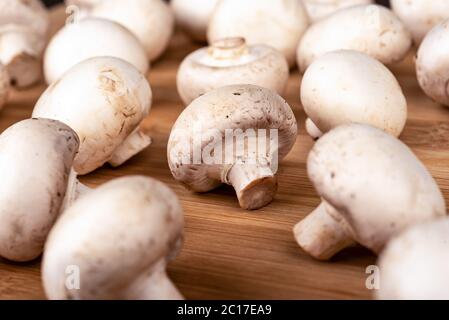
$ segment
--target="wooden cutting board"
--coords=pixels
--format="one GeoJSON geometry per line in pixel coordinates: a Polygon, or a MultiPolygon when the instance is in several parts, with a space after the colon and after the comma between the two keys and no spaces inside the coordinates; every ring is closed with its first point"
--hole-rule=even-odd
{"type": "MultiPolygon", "coordinates": [[[[139,174],[154,177],[168,184],[179,196],[185,211],[186,222],[184,246],[178,258],[169,265],[169,274],[187,299],[303,299],[316,298],[359,299],[372,297],[372,292],[365,287],[367,266],[375,264],[376,256],[362,248],[353,248],[340,253],[331,262],[317,262],[305,254],[296,244],[292,234],[292,227],[313,209],[320,201],[306,176],[306,157],[314,142],[304,132],[305,116],[299,101],[300,76],[296,70],[292,72],[285,97],[294,111],[300,126],[300,132],[294,148],[281,164],[279,175],[279,191],[273,203],[261,210],[250,212],[240,209],[233,190],[228,187],[222,187],[207,194],[195,194],[186,190],[173,179],[168,168],[166,156],[166,145],[171,127],[183,108],[176,89],[176,74],[179,63],[190,52],[197,48],[178,32],[165,55],[152,66],[149,77],[154,96],[153,107],[150,114],[143,124],[143,129],[153,137],[153,145],[119,168],[104,167],[80,180],[93,188],[116,177],[139,174]]],[[[449,201],[449,110],[430,101],[421,91],[415,78],[413,60],[411,55],[408,60],[393,68],[406,94],[409,104],[409,115],[406,129],[400,139],[408,144],[429,169],[443,190],[445,198],[449,201]]],[[[12,263],[0,259],[0,299],[45,299],[40,278],[40,260],[22,264],[12,263]]],[[[30,117],[34,104],[46,86],[42,84],[28,90],[14,92],[9,103],[0,113],[0,132],[19,120],[30,117]]],[[[55,31],[65,20],[63,9],[59,8],[52,12],[55,31]]]]}

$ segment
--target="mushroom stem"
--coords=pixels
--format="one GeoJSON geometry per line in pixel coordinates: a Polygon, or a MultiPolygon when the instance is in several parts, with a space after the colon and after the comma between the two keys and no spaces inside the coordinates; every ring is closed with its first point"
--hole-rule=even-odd
{"type": "Polygon", "coordinates": [[[236,192],[240,206],[245,209],[250,210],[255,210],[265,206],[272,201],[277,190],[277,180],[270,166],[266,164],[235,164],[229,169],[224,182],[233,186],[236,192]]]}
{"type": "Polygon", "coordinates": [[[323,133],[310,118],[307,118],[305,123],[305,127],[308,134],[315,140],[316,140],[322,137],[323,133]]]}
{"type": "Polygon", "coordinates": [[[35,83],[40,79],[42,74],[40,62],[40,49],[37,48],[39,40],[31,34],[18,30],[14,30],[3,34],[0,39],[0,46],[3,50],[0,50],[0,60],[7,68],[10,78],[12,84],[20,88],[29,86],[35,83]]]}
{"type": "Polygon", "coordinates": [[[75,170],[72,168],[70,173],[69,175],[66,193],[64,199],[63,204],[61,207],[61,212],[62,212],[73,204],[73,202],[80,198],[82,196],[86,194],[91,191],[91,189],[85,185],[80,182],[77,178],[77,174],[75,170]]]}
{"type": "Polygon", "coordinates": [[[151,144],[151,138],[140,130],[139,128],[135,128],[137,129],[127,137],[120,146],[118,146],[108,163],[115,167],[119,166],[138,153],[147,147],[151,144]]]}
{"type": "Polygon", "coordinates": [[[326,203],[323,201],[314,211],[294,227],[294,234],[297,242],[302,249],[315,258],[321,260],[327,260],[343,249],[353,244],[355,242],[338,221],[336,220],[327,212],[326,203]]]}
{"type": "Polygon", "coordinates": [[[233,59],[237,58],[246,53],[247,53],[248,49],[244,38],[240,37],[235,37],[231,38],[226,38],[219,40],[213,42],[208,51],[211,56],[216,59],[233,59]]]}
{"type": "Polygon", "coordinates": [[[184,300],[183,296],[169,278],[165,269],[165,261],[164,261],[156,265],[151,272],[146,274],[143,278],[139,277],[126,291],[124,295],[124,299],[131,300],[184,300]]]}

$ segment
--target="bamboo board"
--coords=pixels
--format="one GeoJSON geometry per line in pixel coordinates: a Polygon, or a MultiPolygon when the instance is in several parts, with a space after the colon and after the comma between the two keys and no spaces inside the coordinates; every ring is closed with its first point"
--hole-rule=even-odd
{"type": "MultiPolygon", "coordinates": [[[[306,176],[306,157],[314,142],[304,132],[305,116],[299,101],[300,76],[296,70],[292,72],[285,97],[294,111],[300,127],[300,132],[294,148],[281,164],[279,174],[279,191],[273,203],[259,211],[249,212],[240,209],[233,190],[228,187],[222,187],[207,194],[193,194],[174,181],[168,168],[166,156],[166,145],[171,127],[183,108],[175,86],[177,68],[183,57],[198,47],[192,44],[182,34],[177,33],[165,55],[152,66],[149,77],[154,96],[153,106],[150,114],[143,124],[143,129],[153,137],[153,145],[119,168],[105,167],[81,179],[87,186],[94,187],[112,179],[126,175],[142,174],[156,178],[168,184],[179,195],[186,215],[185,242],[179,257],[169,265],[169,274],[187,299],[362,299],[372,297],[372,292],[365,287],[366,267],[375,263],[376,257],[369,251],[359,247],[346,250],[329,262],[317,262],[302,252],[295,242],[292,233],[293,226],[314,208],[320,201],[306,176]]],[[[407,61],[393,68],[406,94],[409,105],[408,124],[400,139],[408,144],[429,169],[442,189],[446,200],[449,204],[449,110],[430,101],[420,90],[414,72],[412,55],[407,61]]],[[[0,260],[0,299],[45,299],[40,278],[40,259],[23,265],[0,260]]],[[[27,90],[13,93],[10,101],[0,113],[0,132],[15,122],[30,117],[34,104],[46,86],[42,84],[27,90]]],[[[63,10],[59,9],[52,11],[55,31],[64,19],[63,10]]]]}

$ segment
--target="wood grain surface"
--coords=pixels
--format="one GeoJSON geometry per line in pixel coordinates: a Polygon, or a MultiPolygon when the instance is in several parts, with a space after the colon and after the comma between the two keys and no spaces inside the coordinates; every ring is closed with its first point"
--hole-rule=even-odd
{"type": "MultiPolygon", "coordinates": [[[[153,145],[116,170],[108,166],[80,179],[89,186],[94,187],[117,177],[138,174],[154,177],[168,184],[181,199],[186,218],[185,243],[179,257],[169,265],[169,274],[187,299],[363,299],[372,297],[372,292],[365,288],[365,267],[375,263],[376,257],[370,252],[362,248],[352,248],[339,254],[329,262],[317,262],[305,254],[297,245],[292,234],[293,226],[319,204],[319,199],[306,176],[306,157],[314,142],[304,132],[305,116],[299,101],[300,76],[296,70],[292,72],[285,97],[294,111],[300,126],[300,132],[294,148],[281,164],[278,176],[279,191],[272,204],[260,210],[251,212],[240,209],[233,190],[226,186],[206,194],[193,194],[173,180],[167,165],[166,145],[171,127],[183,108],[176,89],[176,74],[179,63],[188,53],[197,48],[178,32],[165,55],[152,66],[149,77],[154,96],[153,106],[150,114],[143,124],[143,129],[153,137],[153,145]]],[[[432,102],[421,92],[415,77],[412,54],[405,62],[392,68],[399,79],[409,101],[409,115],[406,129],[401,137],[425,164],[437,180],[448,202],[449,195],[449,110],[432,102]]],[[[0,299],[45,299],[40,277],[40,260],[23,264],[12,263],[0,259],[0,299]]],[[[30,117],[35,102],[45,88],[43,84],[27,90],[13,93],[10,101],[0,113],[0,131],[20,120],[30,117]]],[[[64,20],[64,11],[60,8],[52,13],[55,30],[64,20]]]]}

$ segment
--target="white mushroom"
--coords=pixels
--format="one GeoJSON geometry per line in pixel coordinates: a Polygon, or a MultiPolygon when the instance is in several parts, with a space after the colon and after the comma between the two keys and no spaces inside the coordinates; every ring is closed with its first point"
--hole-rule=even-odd
{"type": "Polygon", "coordinates": [[[339,10],[345,8],[357,5],[366,4],[370,4],[374,2],[373,0],[303,0],[304,3],[307,9],[308,14],[312,22],[315,22],[322,19],[339,10]]]}
{"type": "Polygon", "coordinates": [[[74,203],[61,217],[52,230],[46,243],[42,266],[42,273],[44,288],[48,298],[54,299],[182,299],[182,296],[166,274],[166,264],[175,258],[182,244],[184,220],[181,206],[175,194],[161,182],[145,177],[136,176],[116,179],[97,188],[74,203]],[[79,270],[79,287],[67,286],[67,270],[74,270],[79,270]]]}
{"type": "Polygon", "coordinates": [[[289,69],[288,64],[284,56],[276,50],[268,46],[262,45],[247,46],[243,38],[226,38],[215,42],[208,48],[199,49],[186,57],[181,64],[177,76],[177,85],[179,94],[186,105],[203,94],[212,90],[226,85],[239,84],[253,84],[268,88],[282,95],[286,86],[289,75],[289,69]]]}
{"type": "Polygon", "coordinates": [[[5,67],[0,63],[0,111],[6,103],[9,95],[10,87],[10,79],[7,71],[5,67]]]}
{"type": "Polygon", "coordinates": [[[65,26],[51,39],[44,56],[44,72],[47,83],[50,84],[57,80],[69,69],[80,62],[87,59],[100,56],[109,56],[123,59],[136,67],[141,73],[146,74],[148,70],[149,66],[148,60],[144,49],[139,41],[129,30],[117,23],[108,20],[96,18],[88,18],[65,26]]]}
{"type": "Polygon", "coordinates": [[[389,240],[410,226],[428,221],[446,215],[446,206],[440,189],[425,167],[405,144],[381,130],[367,125],[350,124],[338,127],[323,136],[315,145],[309,155],[307,171],[310,179],[322,199],[321,205],[295,226],[294,233],[298,244],[309,254],[318,259],[329,259],[335,254],[355,241],[378,254],[389,240]]]}
{"type": "Polygon", "coordinates": [[[59,120],[67,124],[77,132],[81,142],[80,149],[75,159],[74,166],[77,173],[86,174],[100,167],[107,162],[114,166],[118,166],[142,150],[150,144],[151,139],[139,130],[139,124],[148,115],[151,105],[152,94],[149,84],[143,75],[130,64],[120,59],[111,57],[98,57],[83,61],[71,69],[61,78],[48,87],[38,101],[33,112],[32,116],[59,120]]]}
{"type": "Polygon", "coordinates": [[[41,69],[41,61],[42,53],[45,47],[49,21],[48,13],[41,2],[37,0],[29,0],[25,1],[17,0],[0,0],[0,62],[5,65],[10,76],[11,83],[18,87],[24,87],[29,86],[39,81],[42,75],[41,69]]]}
{"type": "Polygon", "coordinates": [[[445,0],[399,0],[391,0],[391,7],[395,14],[400,18],[411,33],[415,43],[419,45],[427,33],[436,25],[449,18],[449,1],[445,0]]]}
{"type": "Polygon", "coordinates": [[[90,15],[111,20],[121,24],[131,31],[140,41],[145,49],[148,58],[152,61],[159,57],[165,50],[168,45],[172,35],[174,27],[174,16],[168,4],[161,0],[104,0],[93,6],[90,15]]]}
{"type": "Polygon", "coordinates": [[[308,18],[306,10],[301,1],[295,0],[285,0],[281,1],[265,0],[221,0],[216,7],[209,23],[208,32],[208,39],[210,44],[219,39],[234,37],[243,37],[249,45],[258,44],[265,44],[273,47],[283,53],[291,67],[295,64],[295,52],[300,40],[308,26],[308,18]]]}
{"type": "Polygon", "coordinates": [[[181,114],[172,128],[168,144],[168,162],[174,178],[184,184],[190,189],[197,192],[207,192],[224,183],[234,187],[241,207],[247,209],[258,209],[271,202],[277,190],[277,181],[275,176],[279,163],[292,148],[297,136],[297,125],[295,117],[290,107],[279,95],[268,89],[252,85],[233,85],[220,88],[209,92],[193,101],[181,114]]]}
{"type": "MultiPolygon", "coordinates": [[[[403,131],[407,118],[407,103],[399,83],[391,72],[381,63],[368,55],[354,51],[343,50],[328,53],[315,60],[306,71],[302,80],[301,89],[301,100],[305,112],[319,131],[324,133],[339,125],[354,122],[372,125],[397,137],[403,131]]],[[[317,135],[313,131],[311,135],[317,135]]]]}
{"type": "Polygon", "coordinates": [[[194,40],[200,42],[205,42],[207,39],[207,29],[209,21],[215,7],[219,0],[172,0],[170,3],[175,16],[177,25],[194,40]]]}
{"type": "Polygon", "coordinates": [[[385,64],[392,64],[400,61],[405,58],[412,44],[411,36],[400,20],[388,9],[382,6],[376,5],[360,5],[340,10],[312,25],[305,33],[298,47],[297,56],[297,61],[301,71],[304,72],[313,61],[324,54],[332,51],[345,49],[359,51],[367,54],[385,64]]]}
{"type": "Polygon", "coordinates": [[[41,255],[46,237],[64,206],[68,206],[76,197],[77,189],[79,185],[72,170],[72,163],[78,149],[79,141],[75,132],[67,126],[58,121],[43,119],[28,119],[15,124],[3,132],[0,136],[0,174],[2,182],[0,186],[0,257],[15,261],[30,261],[41,255]]]}
{"type": "Polygon", "coordinates": [[[449,107],[449,20],[446,21],[434,27],[427,35],[424,39],[418,51],[416,62],[417,75],[420,86],[429,97],[438,102],[449,107]]]}
{"type": "Polygon", "coordinates": [[[448,274],[449,264],[449,219],[439,219],[439,220],[416,226],[408,230],[390,242],[382,254],[378,263],[380,272],[380,287],[375,296],[380,299],[435,300],[449,300],[449,278],[448,274]]]}

